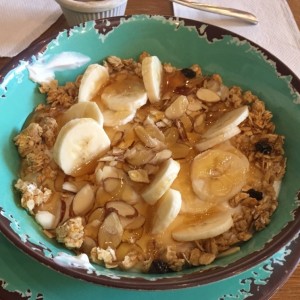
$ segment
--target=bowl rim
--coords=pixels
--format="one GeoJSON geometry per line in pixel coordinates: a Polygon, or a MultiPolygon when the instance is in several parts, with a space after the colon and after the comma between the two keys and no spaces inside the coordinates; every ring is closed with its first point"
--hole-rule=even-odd
{"type": "MultiPolygon", "coordinates": [[[[40,251],[36,252],[30,246],[38,249],[38,246],[29,242],[24,243],[14,231],[10,227],[10,221],[1,214],[2,208],[0,205],[0,230],[6,238],[25,253],[34,258],[39,262],[61,273],[90,282],[116,288],[147,290],[166,290],[200,286],[222,280],[241,273],[252,268],[273,255],[298,236],[300,232],[300,204],[293,210],[294,220],[288,222],[284,228],[258,251],[252,253],[229,264],[225,267],[217,267],[201,271],[168,278],[158,278],[154,280],[150,280],[140,277],[122,277],[117,280],[104,275],[100,275],[88,274],[85,269],[63,267],[54,262],[52,258],[44,256],[40,251]]],[[[206,32],[213,33],[221,38],[224,35],[229,35],[247,41],[251,45],[257,48],[270,59],[276,63],[276,70],[282,76],[292,76],[290,84],[300,94],[300,80],[291,69],[267,50],[250,40],[240,35],[217,26],[190,19],[171,16],[160,16],[168,20],[179,21],[183,21],[183,26],[194,26],[198,28],[203,25],[207,25],[206,32]]],[[[17,55],[8,63],[0,69],[0,85],[8,73],[17,66],[21,60],[30,61],[31,57],[45,51],[49,43],[58,36],[60,32],[66,32],[74,27],[72,27],[59,31],[48,38],[34,43],[17,55]]],[[[139,16],[154,17],[158,15],[127,15],[98,19],[90,22],[95,22],[94,28],[99,31],[103,25],[107,27],[107,20],[112,28],[120,25],[122,19],[128,19],[139,16]]],[[[294,199],[300,201],[300,190],[294,199]]]]}

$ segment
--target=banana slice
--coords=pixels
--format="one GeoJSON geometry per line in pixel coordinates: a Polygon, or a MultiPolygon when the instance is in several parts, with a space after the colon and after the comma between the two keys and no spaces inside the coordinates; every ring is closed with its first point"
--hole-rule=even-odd
{"type": "Polygon", "coordinates": [[[243,106],[226,113],[221,117],[211,126],[206,131],[202,136],[205,138],[211,138],[225,133],[231,129],[237,126],[247,118],[249,114],[248,106],[243,106]]]}
{"type": "Polygon", "coordinates": [[[226,212],[222,212],[207,216],[205,218],[193,224],[181,229],[173,231],[172,234],[173,239],[177,241],[184,242],[192,241],[211,238],[215,237],[229,230],[233,225],[233,221],[230,213],[226,212]]]}
{"type": "Polygon", "coordinates": [[[169,227],[169,226],[176,218],[179,213],[181,206],[182,201],[180,192],[172,189],[170,189],[162,196],[163,197],[159,200],[157,209],[155,213],[153,221],[152,234],[158,234],[163,233],[165,229],[169,227]]]}
{"type": "Polygon", "coordinates": [[[78,102],[70,107],[63,115],[62,119],[62,123],[65,124],[69,121],[73,119],[80,118],[91,118],[95,120],[102,128],[103,126],[103,116],[98,106],[95,102],[78,102]]]}
{"type": "Polygon", "coordinates": [[[79,86],[78,102],[90,101],[97,93],[100,89],[103,86],[108,82],[109,78],[109,74],[107,69],[101,65],[97,64],[92,64],[87,67],[87,68],[82,77],[80,87],[79,86]]]}
{"type": "Polygon", "coordinates": [[[124,125],[132,121],[135,116],[136,112],[136,110],[130,111],[123,110],[117,111],[110,110],[107,110],[103,111],[104,122],[104,126],[111,127],[124,125]]]}
{"type": "Polygon", "coordinates": [[[224,141],[228,140],[241,132],[241,131],[238,126],[237,126],[230,128],[226,131],[222,133],[211,138],[206,139],[204,138],[198,143],[194,146],[201,152],[204,151],[215,146],[224,142],[224,141]]]}
{"type": "Polygon", "coordinates": [[[66,174],[71,175],[82,166],[108,150],[110,146],[110,141],[107,135],[101,126],[94,120],[90,118],[80,118],[69,121],[62,127],[57,137],[53,150],[53,157],[56,162],[66,174]]]}
{"type": "Polygon", "coordinates": [[[143,80],[147,93],[150,102],[153,103],[160,101],[161,95],[161,91],[163,72],[162,64],[157,56],[152,56],[148,57],[145,57],[142,61],[142,74],[143,80]]]}
{"type": "Polygon", "coordinates": [[[110,109],[116,111],[134,111],[146,104],[147,100],[147,94],[145,90],[144,86],[140,79],[137,80],[136,77],[129,77],[121,81],[117,81],[109,85],[104,89],[102,95],[101,93],[101,98],[105,105],[110,109]]]}
{"type": "Polygon", "coordinates": [[[145,188],[141,194],[143,198],[148,204],[152,205],[156,203],[165,193],[170,187],[177,176],[179,172],[180,168],[180,164],[171,158],[170,158],[161,164],[159,171],[156,173],[155,177],[149,185],[145,188]]]}
{"type": "Polygon", "coordinates": [[[210,149],[196,156],[193,161],[191,167],[191,175],[192,187],[197,196],[203,201],[213,202],[214,203],[222,201],[227,201],[240,191],[246,182],[248,170],[249,170],[249,161],[242,153],[232,146],[235,151],[226,151],[219,149],[210,149]]]}

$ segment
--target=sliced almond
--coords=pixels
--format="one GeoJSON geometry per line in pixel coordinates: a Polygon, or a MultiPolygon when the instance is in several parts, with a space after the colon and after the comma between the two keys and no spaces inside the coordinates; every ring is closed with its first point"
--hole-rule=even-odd
{"type": "Polygon", "coordinates": [[[164,134],[165,134],[165,141],[167,145],[171,145],[176,143],[178,141],[179,135],[178,129],[175,127],[171,127],[167,129],[164,134]]]}
{"type": "Polygon", "coordinates": [[[84,177],[82,178],[77,177],[76,180],[68,179],[71,181],[65,181],[63,184],[62,188],[63,190],[71,192],[76,193],[84,186],[89,183],[84,177]]]}
{"type": "Polygon", "coordinates": [[[88,223],[92,222],[94,220],[98,220],[102,223],[104,219],[105,213],[105,209],[103,207],[99,207],[94,210],[90,214],[88,218],[88,223]]]}
{"type": "Polygon", "coordinates": [[[127,222],[129,223],[125,226],[124,227],[125,229],[129,229],[129,230],[133,229],[137,229],[143,226],[145,222],[146,218],[144,216],[140,215],[137,216],[132,219],[131,218],[131,222],[127,222]]]}
{"type": "Polygon", "coordinates": [[[107,202],[113,200],[114,196],[113,197],[110,193],[106,192],[102,186],[99,186],[96,193],[96,197],[95,206],[100,207],[104,207],[106,203],[107,202]]]}
{"type": "Polygon", "coordinates": [[[104,166],[102,170],[101,179],[104,180],[107,178],[122,178],[124,174],[123,174],[122,170],[119,169],[115,167],[109,166],[104,166]]]}
{"type": "Polygon", "coordinates": [[[91,250],[95,247],[97,247],[97,242],[96,244],[95,240],[88,236],[85,236],[82,244],[81,248],[80,248],[82,252],[87,254],[89,256],[91,252],[91,250]]]}
{"type": "Polygon", "coordinates": [[[151,136],[145,129],[145,128],[139,125],[135,127],[135,132],[139,139],[143,142],[146,147],[157,149],[164,149],[165,147],[164,143],[160,141],[160,140],[156,138],[151,136]]]}
{"type": "Polygon", "coordinates": [[[165,110],[165,114],[168,119],[173,120],[180,118],[186,111],[189,103],[186,96],[182,95],[178,96],[175,101],[165,110]]]}
{"type": "Polygon", "coordinates": [[[168,159],[172,156],[172,151],[168,149],[165,149],[155,154],[155,158],[154,156],[153,159],[149,161],[150,164],[157,165],[161,164],[162,162],[168,159]]]}
{"type": "Polygon", "coordinates": [[[122,242],[126,242],[131,244],[135,244],[141,237],[143,233],[143,227],[140,227],[136,229],[125,229],[122,236],[122,242]]]}
{"type": "Polygon", "coordinates": [[[193,124],[191,119],[187,114],[183,114],[180,118],[180,122],[181,121],[186,132],[191,132],[193,129],[193,124]]]}
{"type": "Polygon", "coordinates": [[[170,147],[170,149],[172,152],[172,158],[176,160],[176,159],[180,159],[187,158],[189,154],[192,149],[191,147],[185,144],[179,143],[177,143],[170,147]]]}
{"type": "Polygon", "coordinates": [[[111,140],[111,144],[113,147],[117,145],[117,144],[121,142],[122,138],[123,138],[124,132],[120,131],[117,131],[114,135],[111,140]]]}
{"type": "Polygon", "coordinates": [[[221,93],[219,93],[222,100],[224,100],[229,97],[229,88],[227,86],[223,85],[221,85],[220,92],[221,93]]]}
{"type": "Polygon", "coordinates": [[[197,90],[196,96],[201,100],[207,102],[217,102],[221,100],[220,96],[215,92],[209,89],[205,88],[201,88],[197,90]]]}
{"type": "Polygon", "coordinates": [[[155,153],[153,150],[143,147],[143,149],[137,149],[137,147],[133,147],[133,148],[127,150],[124,157],[125,157],[125,160],[130,164],[134,166],[141,166],[148,163],[150,160],[154,158],[155,154],[155,153]]]}
{"type": "Polygon", "coordinates": [[[186,131],[181,121],[182,120],[176,119],[175,123],[177,127],[179,135],[182,141],[187,141],[187,136],[186,131]]]}
{"type": "Polygon", "coordinates": [[[156,138],[164,143],[165,137],[162,131],[157,127],[153,121],[148,121],[151,120],[149,117],[145,120],[149,122],[144,122],[145,129],[146,131],[151,137],[156,138]]]}
{"type": "Polygon", "coordinates": [[[122,189],[123,185],[123,180],[119,178],[105,178],[107,179],[103,180],[103,184],[104,190],[112,195],[115,195],[120,193],[122,189]]]}
{"type": "Polygon", "coordinates": [[[116,251],[117,260],[119,261],[123,261],[125,257],[126,256],[130,253],[134,253],[141,254],[143,253],[142,249],[137,245],[129,243],[123,242],[122,242],[116,251]]]}
{"type": "Polygon", "coordinates": [[[62,189],[66,191],[73,192],[71,193],[76,193],[78,192],[78,188],[74,183],[70,182],[64,182],[62,185],[62,189]]]}
{"type": "Polygon", "coordinates": [[[91,237],[92,239],[97,240],[98,233],[100,226],[102,222],[99,220],[96,219],[86,224],[84,228],[84,235],[87,236],[91,237]]]}
{"type": "Polygon", "coordinates": [[[163,119],[165,116],[163,112],[159,110],[155,109],[150,109],[149,113],[154,122],[157,122],[163,119]]]}
{"type": "Polygon", "coordinates": [[[116,249],[119,245],[121,243],[123,232],[124,231],[117,213],[115,212],[111,212],[105,219],[99,229],[98,236],[98,244],[102,249],[106,249],[109,247],[113,248],[111,249],[116,249]]]}
{"type": "Polygon", "coordinates": [[[189,142],[194,145],[195,144],[199,142],[201,138],[202,135],[201,134],[194,131],[193,132],[189,132],[187,133],[187,137],[189,142]]]}
{"type": "Polygon", "coordinates": [[[188,96],[189,103],[187,109],[188,110],[193,112],[197,112],[201,110],[202,109],[202,105],[201,101],[197,100],[198,99],[190,98],[188,96]]]}
{"type": "Polygon", "coordinates": [[[106,203],[105,208],[107,210],[112,210],[116,212],[117,212],[118,215],[127,218],[132,218],[138,215],[137,209],[132,206],[124,201],[120,200],[116,200],[114,201],[110,201],[106,203]]]}
{"type": "Polygon", "coordinates": [[[147,183],[151,182],[149,180],[148,173],[143,169],[135,169],[137,170],[132,170],[128,171],[128,174],[131,180],[135,182],[143,183],[147,183]]]}
{"type": "Polygon", "coordinates": [[[131,129],[133,128],[128,128],[130,129],[126,129],[124,132],[122,140],[118,145],[119,148],[123,149],[127,149],[134,143],[135,139],[135,134],[134,130],[131,129]]]}
{"type": "Polygon", "coordinates": [[[205,113],[201,113],[201,114],[197,116],[194,122],[194,131],[196,131],[198,133],[202,133],[205,127],[205,123],[206,115],[205,113]]]}
{"type": "Polygon", "coordinates": [[[118,158],[112,155],[107,155],[109,156],[105,156],[99,159],[99,161],[104,162],[109,162],[114,161],[118,158]]]}
{"type": "Polygon", "coordinates": [[[72,203],[72,208],[74,215],[78,216],[82,216],[89,212],[93,206],[95,201],[95,195],[93,187],[89,184],[86,184],[85,186],[81,188],[75,196],[72,203]]]}
{"type": "Polygon", "coordinates": [[[140,201],[141,200],[141,196],[137,193],[131,185],[127,184],[125,184],[120,198],[124,201],[131,205],[133,205],[140,201]]]}
{"type": "Polygon", "coordinates": [[[210,80],[206,81],[206,88],[217,93],[220,89],[220,82],[215,80],[212,77],[210,80]]]}

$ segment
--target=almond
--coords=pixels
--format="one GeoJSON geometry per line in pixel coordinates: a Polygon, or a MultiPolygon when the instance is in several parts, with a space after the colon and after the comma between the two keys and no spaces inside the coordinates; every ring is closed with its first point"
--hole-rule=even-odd
{"type": "Polygon", "coordinates": [[[103,186],[105,191],[112,195],[115,195],[120,193],[122,189],[123,184],[123,180],[119,178],[110,178],[110,177],[103,180],[103,186]]]}
{"type": "Polygon", "coordinates": [[[155,154],[155,157],[150,161],[148,162],[151,164],[156,165],[160,164],[164,161],[168,159],[172,156],[172,151],[168,149],[165,149],[155,154]]]}
{"type": "Polygon", "coordinates": [[[179,133],[177,128],[175,127],[172,127],[168,128],[165,132],[165,140],[167,145],[171,145],[177,142],[177,141],[179,137],[179,133]]]}
{"type": "Polygon", "coordinates": [[[123,261],[125,257],[126,256],[130,253],[134,253],[141,254],[143,253],[142,249],[137,245],[132,244],[124,242],[122,242],[118,248],[116,252],[117,260],[119,261],[123,261]]]}
{"type": "Polygon", "coordinates": [[[135,127],[135,132],[138,137],[144,144],[147,147],[155,149],[164,149],[165,147],[164,143],[155,137],[152,137],[145,129],[145,128],[139,125],[135,127]]]}
{"type": "Polygon", "coordinates": [[[185,144],[179,143],[177,143],[170,147],[170,149],[172,152],[172,158],[176,160],[176,159],[180,159],[187,158],[189,154],[192,149],[191,147],[185,144]]]}
{"type": "Polygon", "coordinates": [[[111,140],[111,146],[113,146],[113,147],[117,145],[119,143],[120,143],[123,137],[124,133],[121,131],[117,131],[114,135],[111,140]]]}
{"type": "Polygon", "coordinates": [[[186,111],[189,103],[186,96],[182,95],[178,96],[175,101],[165,110],[165,114],[168,119],[173,120],[180,118],[186,111]]]}
{"type": "Polygon", "coordinates": [[[163,133],[155,124],[152,120],[148,117],[144,123],[145,129],[146,131],[151,137],[156,138],[164,143],[165,137],[163,133]]]}
{"type": "Polygon", "coordinates": [[[62,189],[66,191],[72,192],[73,193],[77,193],[79,189],[78,188],[74,183],[70,182],[64,182],[62,185],[62,189]]]}
{"type": "Polygon", "coordinates": [[[184,114],[180,117],[180,121],[181,121],[186,132],[191,132],[193,129],[193,124],[190,117],[186,114],[184,114]]]}
{"type": "Polygon", "coordinates": [[[148,177],[148,173],[145,170],[141,169],[135,169],[137,170],[132,170],[128,171],[128,174],[131,180],[135,182],[144,183],[149,183],[150,181],[148,177]]]}
{"type": "Polygon", "coordinates": [[[106,203],[106,202],[110,201],[114,198],[110,193],[106,192],[102,186],[101,186],[97,189],[96,196],[95,206],[100,207],[104,207],[106,203]]]}
{"type": "Polygon", "coordinates": [[[89,184],[86,184],[85,186],[81,188],[75,196],[72,203],[72,207],[73,213],[77,216],[82,216],[89,212],[93,206],[95,201],[95,195],[93,187],[89,184]]]}
{"type": "Polygon", "coordinates": [[[115,212],[111,212],[104,220],[102,224],[99,229],[98,236],[98,244],[101,248],[106,249],[110,246],[113,250],[117,248],[121,242],[123,233],[123,228],[120,222],[120,220],[117,213],[115,212]]]}
{"type": "Polygon", "coordinates": [[[127,149],[134,143],[135,139],[135,134],[134,130],[131,129],[133,128],[129,128],[124,131],[124,132],[122,140],[118,145],[119,148],[123,149],[127,149]]]}
{"type": "Polygon", "coordinates": [[[152,159],[154,158],[155,154],[156,153],[152,150],[144,147],[141,149],[137,149],[137,147],[133,147],[133,148],[127,150],[124,157],[125,157],[125,160],[130,164],[134,166],[140,166],[146,164],[152,159]]]}
{"type": "Polygon", "coordinates": [[[202,105],[201,101],[197,100],[198,99],[191,98],[191,100],[188,96],[189,104],[187,108],[187,110],[194,112],[197,112],[201,110],[202,109],[202,105]]]}
{"type": "Polygon", "coordinates": [[[130,222],[125,226],[124,227],[124,228],[129,230],[133,229],[137,229],[143,226],[145,222],[146,218],[144,216],[140,215],[137,216],[130,220],[132,221],[130,222]]]}
{"type": "Polygon", "coordinates": [[[104,219],[105,213],[105,209],[103,207],[99,207],[92,211],[93,212],[89,215],[88,219],[88,223],[92,222],[94,220],[98,220],[102,223],[104,219]]]}
{"type": "Polygon", "coordinates": [[[127,184],[125,184],[123,190],[122,189],[121,199],[129,204],[133,205],[140,201],[141,199],[140,195],[135,191],[131,185],[127,184]]]}
{"type": "Polygon", "coordinates": [[[201,114],[197,116],[194,122],[194,131],[196,131],[198,133],[202,133],[205,127],[205,123],[206,115],[205,113],[201,113],[201,114]]]}
{"type": "Polygon", "coordinates": [[[123,233],[122,240],[122,242],[126,242],[132,244],[133,244],[138,240],[140,239],[143,233],[143,227],[140,227],[136,229],[125,229],[123,233]]]}
{"type": "Polygon", "coordinates": [[[105,209],[109,211],[113,210],[113,211],[117,212],[118,215],[127,218],[132,218],[136,216],[137,216],[138,213],[136,209],[132,206],[124,201],[120,200],[116,200],[114,201],[110,201],[106,203],[105,208],[105,209]]]}
{"type": "Polygon", "coordinates": [[[99,220],[96,219],[86,224],[84,228],[84,235],[87,236],[91,237],[92,239],[97,240],[98,233],[100,226],[102,222],[99,220]]]}
{"type": "Polygon", "coordinates": [[[201,88],[197,91],[196,96],[201,100],[207,102],[217,102],[221,100],[220,96],[215,92],[209,89],[203,88],[201,88]]]}
{"type": "Polygon", "coordinates": [[[88,236],[85,236],[81,247],[81,251],[87,254],[88,255],[90,255],[90,253],[92,249],[92,248],[97,247],[97,242],[96,244],[95,240],[88,236]]]}

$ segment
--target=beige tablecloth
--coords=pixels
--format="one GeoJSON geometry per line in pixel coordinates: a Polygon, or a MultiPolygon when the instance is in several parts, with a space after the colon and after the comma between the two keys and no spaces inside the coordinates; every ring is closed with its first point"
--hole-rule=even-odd
{"type": "Polygon", "coordinates": [[[62,12],[59,5],[53,0],[10,0],[8,1],[2,0],[0,4],[1,9],[0,26],[0,57],[13,57],[26,48],[55,22],[61,14],[62,12]]]}
{"type": "Polygon", "coordinates": [[[193,19],[218,26],[229,30],[245,37],[258,44],[276,56],[284,63],[300,78],[300,33],[294,18],[286,0],[206,0],[197,2],[203,3],[205,2],[212,5],[221,5],[225,7],[233,7],[239,9],[248,11],[256,15],[259,21],[259,25],[250,25],[234,18],[218,15],[193,9],[174,3],[174,12],[175,16],[193,19]]]}

